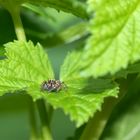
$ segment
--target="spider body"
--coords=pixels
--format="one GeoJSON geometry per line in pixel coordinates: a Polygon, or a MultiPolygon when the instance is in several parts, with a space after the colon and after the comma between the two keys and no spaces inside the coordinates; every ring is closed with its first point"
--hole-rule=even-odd
{"type": "Polygon", "coordinates": [[[61,89],[66,87],[63,81],[62,83],[60,80],[47,80],[49,81],[44,81],[41,86],[41,90],[44,91],[53,92],[57,92],[61,90],[61,89]]]}

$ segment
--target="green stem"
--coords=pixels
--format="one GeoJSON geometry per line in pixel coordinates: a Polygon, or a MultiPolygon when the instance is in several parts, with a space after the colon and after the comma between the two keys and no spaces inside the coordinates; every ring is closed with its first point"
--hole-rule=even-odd
{"type": "Polygon", "coordinates": [[[36,111],[36,107],[34,103],[35,102],[33,102],[31,97],[29,97],[29,114],[30,122],[31,128],[30,126],[31,130],[31,133],[30,140],[41,140],[40,137],[38,129],[37,121],[37,117],[36,113],[37,115],[36,111]]]}
{"type": "Polygon", "coordinates": [[[20,7],[13,7],[15,8],[11,8],[9,11],[12,17],[13,21],[16,34],[18,40],[26,41],[26,38],[24,30],[20,16],[20,7]]]}
{"type": "MultiPolygon", "coordinates": [[[[31,140],[52,140],[52,138],[49,126],[51,118],[51,115],[49,117],[47,113],[45,104],[43,100],[38,100],[37,103],[37,107],[39,114],[42,127],[41,128],[42,135],[40,138],[37,125],[37,121],[35,113],[37,112],[35,112],[36,110],[34,104],[31,100],[30,103],[30,115],[31,131],[31,140]]],[[[21,19],[20,18],[20,7],[16,6],[15,5],[14,9],[11,3],[11,8],[7,8],[9,11],[12,17],[14,24],[15,30],[18,40],[25,41],[26,41],[26,38],[24,30],[21,19]]],[[[53,114],[52,113],[52,110],[50,106],[49,108],[49,114],[53,114]]]]}
{"type": "Polygon", "coordinates": [[[89,120],[89,121],[86,126],[84,131],[80,139],[81,140],[99,140],[100,136],[101,136],[102,132],[103,131],[105,126],[112,111],[117,101],[118,100],[111,98],[113,99],[110,99],[108,98],[103,105],[102,111],[101,112],[97,112],[93,118],[89,120]]]}
{"type": "Polygon", "coordinates": [[[52,118],[53,114],[53,110],[54,111],[52,106],[49,104],[46,105],[47,110],[48,114],[47,112],[48,116],[48,121],[50,125],[52,118]]]}
{"type": "Polygon", "coordinates": [[[97,112],[94,117],[90,120],[89,121],[86,126],[80,138],[80,140],[99,140],[102,133],[110,116],[110,115],[112,112],[117,103],[121,101],[120,100],[124,97],[127,92],[129,87],[135,79],[137,76],[137,74],[134,74],[130,76],[127,80],[121,79],[118,81],[120,84],[120,92],[117,99],[111,97],[106,99],[105,100],[104,104],[103,105],[102,110],[101,112],[97,112]]]}
{"type": "Polygon", "coordinates": [[[49,127],[50,123],[50,121],[48,117],[48,112],[47,114],[45,103],[43,99],[39,100],[37,100],[37,106],[40,117],[41,122],[42,126],[41,129],[42,127],[42,139],[45,140],[53,140],[50,129],[50,125],[49,127]]]}

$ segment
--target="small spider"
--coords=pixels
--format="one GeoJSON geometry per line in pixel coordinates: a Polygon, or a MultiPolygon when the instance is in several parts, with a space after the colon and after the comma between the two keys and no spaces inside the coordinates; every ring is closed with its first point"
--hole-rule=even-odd
{"type": "Polygon", "coordinates": [[[66,88],[66,84],[65,86],[64,82],[62,82],[59,80],[47,80],[49,81],[44,81],[41,85],[41,91],[55,92],[57,92],[61,90],[62,88],[66,88]]]}

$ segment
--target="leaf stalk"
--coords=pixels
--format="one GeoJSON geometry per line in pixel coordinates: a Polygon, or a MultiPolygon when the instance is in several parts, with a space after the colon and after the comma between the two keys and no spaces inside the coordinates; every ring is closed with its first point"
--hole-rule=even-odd
{"type": "Polygon", "coordinates": [[[10,14],[11,14],[14,25],[16,35],[18,40],[25,41],[26,41],[26,37],[22,23],[20,16],[20,8],[21,7],[18,6],[14,7],[10,9],[9,10],[10,14]]]}
{"type": "Polygon", "coordinates": [[[51,133],[50,126],[50,120],[47,112],[45,103],[43,99],[38,100],[36,101],[39,114],[41,123],[42,125],[41,130],[42,128],[42,140],[53,140],[51,133]]]}

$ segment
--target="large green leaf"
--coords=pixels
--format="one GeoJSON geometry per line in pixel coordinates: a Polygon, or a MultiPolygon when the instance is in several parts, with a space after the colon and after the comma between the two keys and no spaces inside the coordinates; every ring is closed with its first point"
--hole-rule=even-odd
{"type": "Polygon", "coordinates": [[[109,73],[113,74],[122,68],[126,68],[128,64],[133,63],[138,60],[140,59],[140,24],[139,20],[140,12],[140,1],[138,0],[121,0],[123,1],[117,0],[88,0],[89,10],[94,16],[91,20],[90,23],[90,30],[92,34],[90,38],[88,39],[85,51],[86,51],[85,56],[84,56],[86,63],[88,60],[88,67],[83,74],[87,76],[87,75],[91,75],[95,77],[101,76],[106,74],[109,73]]]}
{"type": "Polygon", "coordinates": [[[79,126],[88,121],[89,117],[93,116],[97,110],[101,110],[101,106],[105,97],[112,96],[117,96],[118,90],[118,86],[109,79],[88,79],[77,77],[72,77],[77,74],[79,70],[79,66],[77,61],[81,54],[80,52],[73,52],[68,55],[61,70],[61,75],[60,79],[64,80],[65,87],[59,92],[48,93],[48,92],[41,91],[41,85],[44,80],[54,79],[53,71],[50,65],[47,55],[39,44],[35,46],[30,42],[15,41],[14,43],[10,43],[6,44],[6,54],[7,58],[0,61],[0,91],[1,95],[7,92],[13,92],[19,90],[26,90],[28,94],[30,94],[33,98],[34,101],[40,98],[43,98],[48,102],[55,108],[62,108],[65,113],[69,114],[72,120],[76,121],[78,127],[79,126]],[[76,60],[69,63],[71,57],[74,57],[76,60]],[[63,76],[64,73],[64,78],[63,76]]]}

